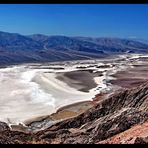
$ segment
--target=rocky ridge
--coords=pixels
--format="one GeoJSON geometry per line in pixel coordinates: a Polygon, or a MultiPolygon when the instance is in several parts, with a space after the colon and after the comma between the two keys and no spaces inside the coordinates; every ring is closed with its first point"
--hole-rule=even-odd
{"type": "MultiPolygon", "coordinates": [[[[28,133],[17,131],[13,131],[8,127],[6,123],[0,122],[0,143],[3,144],[11,143],[12,144],[18,143],[23,144],[21,143],[30,144],[28,143],[35,144],[37,143],[42,144],[46,143],[49,144],[83,144],[106,143],[114,143],[116,142],[111,142],[111,138],[127,131],[133,128],[138,125],[145,125],[145,130],[146,134],[135,137],[132,143],[140,143],[142,144],[147,143],[148,131],[147,123],[148,119],[148,82],[132,89],[125,89],[121,91],[116,93],[104,100],[100,102],[96,105],[84,113],[83,113],[76,117],[72,118],[59,122],[44,130],[38,132],[32,133],[28,133]],[[110,141],[106,139],[110,139],[110,141]]],[[[121,142],[120,139],[117,143],[125,143],[123,138],[121,142]]],[[[129,137],[131,140],[133,137],[129,137]]]]}

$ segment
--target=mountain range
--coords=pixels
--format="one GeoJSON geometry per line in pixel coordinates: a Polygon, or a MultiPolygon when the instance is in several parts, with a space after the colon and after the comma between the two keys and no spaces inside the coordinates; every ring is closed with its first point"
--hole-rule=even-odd
{"type": "Polygon", "coordinates": [[[16,64],[20,63],[37,62],[45,62],[58,61],[75,60],[86,59],[99,58],[111,55],[125,53],[148,53],[148,43],[146,43],[129,39],[113,38],[102,37],[97,38],[89,37],[78,37],[56,36],[49,36],[40,34],[28,35],[27,36],[15,33],[9,33],[0,31],[0,64],[16,64]]]}

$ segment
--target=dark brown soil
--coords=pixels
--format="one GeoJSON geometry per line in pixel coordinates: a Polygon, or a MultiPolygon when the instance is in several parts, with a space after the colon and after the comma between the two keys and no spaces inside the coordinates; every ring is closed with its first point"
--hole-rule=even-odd
{"type": "Polygon", "coordinates": [[[75,71],[63,73],[57,73],[57,79],[61,80],[68,84],[69,86],[77,89],[84,92],[88,92],[91,89],[97,87],[97,85],[94,80],[93,78],[100,75],[101,73],[102,72],[98,73],[92,73],[92,71],[90,70],[78,70],[80,71],[75,71]]]}

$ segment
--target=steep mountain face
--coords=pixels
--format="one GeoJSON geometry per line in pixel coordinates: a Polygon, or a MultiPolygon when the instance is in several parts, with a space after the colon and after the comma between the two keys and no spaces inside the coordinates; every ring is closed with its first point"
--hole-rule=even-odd
{"type": "Polygon", "coordinates": [[[111,38],[93,38],[79,37],[79,39],[87,41],[94,43],[103,47],[105,47],[106,51],[111,52],[125,52],[129,50],[131,52],[139,52],[137,51],[141,52],[146,50],[144,49],[147,49],[147,44],[141,43],[141,42],[128,39],[111,38]]]}
{"type": "Polygon", "coordinates": [[[18,34],[2,32],[0,32],[0,63],[3,64],[11,64],[27,62],[45,62],[65,60],[73,60],[88,59],[104,57],[110,55],[114,54],[129,53],[148,53],[148,44],[143,43],[136,41],[126,39],[110,38],[99,38],[77,37],[55,36],[48,36],[39,34],[27,36],[25,36],[18,34]]]}
{"type": "Polygon", "coordinates": [[[39,57],[35,54],[36,50],[41,50],[42,48],[41,44],[36,41],[32,40],[32,39],[18,34],[10,33],[0,32],[0,65],[5,64],[14,64],[27,62],[31,61],[35,61],[34,62],[39,60],[39,57]]]}
{"type": "Polygon", "coordinates": [[[148,40],[139,38],[128,38],[131,39],[134,41],[136,41],[146,44],[148,44],[148,40]]]}
{"type": "Polygon", "coordinates": [[[13,33],[10,33],[0,32],[0,47],[1,51],[2,49],[10,51],[13,50],[13,51],[22,50],[31,50],[40,49],[43,47],[40,45],[41,44],[35,41],[30,38],[17,34],[13,33]]]}
{"type": "MultiPolygon", "coordinates": [[[[148,103],[147,105],[148,97],[148,81],[142,85],[136,88],[124,90],[117,93],[102,101],[92,108],[76,117],[59,122],[44,130],[34,133],[26,133],[15,131],[11,131],[8,126],[4,123],[0,123],[0,143],[43,143],[66,144],[85,144],[102,143],[106,143],[110,140],[104,141],[107,139],[117,135],[123,132],[127,134],[132,131],[137,129],[142,132],[140,133],[141,137],[132,137],[132,133],[130,139],[121,139],[119,143],[123,143],[131,140],[135,143],[148,143],[147,139],[148,137],[147,131],[148,129],[147,125],[148,119],[148,103]],[[144,131],[140,128],[140,126],[146,130],[144,131]],[[147,134],[141,134],[145,132],[147,134]]],[[[120,139],[120,137],[117,138],[120,139]]]]}

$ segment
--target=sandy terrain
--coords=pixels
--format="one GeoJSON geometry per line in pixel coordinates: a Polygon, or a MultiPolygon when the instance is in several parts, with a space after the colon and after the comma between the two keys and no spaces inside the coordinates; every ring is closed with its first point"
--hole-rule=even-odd
{"type": "Polygon", "coordinates": [[[4,121],[10,124],[8,125],[22,123],[29,120],[34,120],[51,115],[52,119],[55,120],[67,118],[77,115],[83,112],[89,108],[93,106],[93,97],[94,99],[97,94],[97,98],[94,102],[95,103],[104,97],[104,96],[114,92],[114,90],[118,89],[121,87],[130,87],[136,84],[142,83],[146,79],[148,79],[147,75],[148,67],[148,62],[147,57],[143,57],[139,59],[139,55],[124,55],[117,58],[112,59],[81,61],[77,61],[46,64],[27,64],[21,65],[5,68],[0,68],[0,111],[0,121],[4,121]],[[59,110],[56,114],[52,114],[58,110],[59,110]],[[60,110],[59,109],[64,106],[64,108],[60,110]]]}
{"type": "Polygon", "coordinates": [[[49,115],[56,112],[57,110],[58,109],[64,106],[75,103],[85,101],[91,101],[93,97],[94,97],[96,93],[95,91],[90,93],[91,92],[85,93],[87,92],[78,91],[77,89],[70,87],[65,83],[56,79],[56,74],[54,73],[44,73],[48,70],[42,69],[38,70],[25,68],[24,66],[19,66],[21,67],[17,67],[2,69],[0,71],[0,97],[1,95],[0,102],[0,107],[1,113],[0,120],[6,122],[10,124],[17,124],[31,118],[35,118],[41,116],[49,115]]]}
{"type": "Polygon", "coordinates": [[[57,77],[56,78],[65,82],[69,85],[69,86],[84,92],[89,92],[90,89],[95,88],[97,87],[97,83],[95,83],[94,78],[94,77],[98,77],[101,73],[102,75],[102,72],[94,73],[93,74],[91,70],[78,70],[80,71],[75,71],[63,73],[57,73],[57,77]]]}
{"type": "Polygon", "coordinates": [[[147,76],[148,70],[148,56],[146,59],[146,57],[144,58],[140,58],[137,60],[133,62],[132,63],[132,67],[127,68],[127,70],[120,71],[112,75],[115,79],[116,80],[111,80],[110,83],[114,84],[112,85],[117,85],[124,88],[128,88],[135,87],[139,85],[148,80],[148,74],[147,76]]]}

